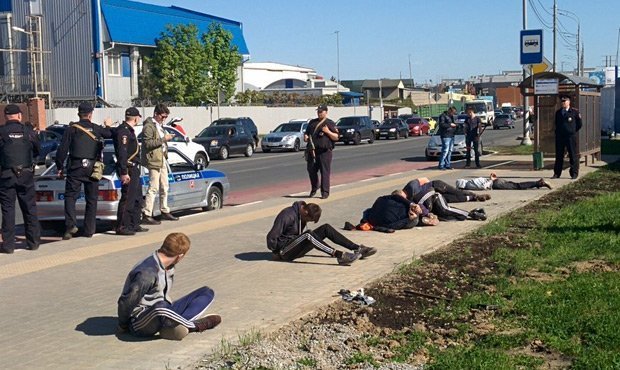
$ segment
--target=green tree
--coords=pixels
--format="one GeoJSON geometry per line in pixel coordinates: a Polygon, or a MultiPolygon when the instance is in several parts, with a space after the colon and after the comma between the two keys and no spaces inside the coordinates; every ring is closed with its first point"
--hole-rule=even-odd
{"type": "Polygon", "coordinates": [[[186,105],[199,105],[203,102],[211,101],[216,103],[218,95],[218,84],[223,92],[226,100],[234,93],[236,78],[236,71],[241,59],[236,46],[231,45],[232,35],[216,23],[212,23],[207,33],[201,34],[196,26],[191,24],[168,25],[156,42],[156,48],[151,58],[147,58],[146,63],[149,69],[142,83],[144,97],[167,100],[186,105]]]}

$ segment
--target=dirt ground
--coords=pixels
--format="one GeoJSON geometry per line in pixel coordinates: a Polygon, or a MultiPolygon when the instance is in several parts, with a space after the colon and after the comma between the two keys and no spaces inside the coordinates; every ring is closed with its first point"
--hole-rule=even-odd
{"type": "MultiPolygon", "coordinates": [[[[525,242],[522,233],[536,226],[532,220],[539,209],[559,209],[573,201],[620,190],[620,182],[603,178],[596,182],[579,181],[566,188],[554,192],[512,214],[509,227],[504,233],[488,236],[471,234],[434,253],[421,257],[420,261],[397,272],[384,277],[365,287],[365,293],[377,300],[375,304],[366,306],[340,301],[323,308],[318,312],[286,326],[268,338],[263,338],[247,346],[236,348],[203,359],[196,367],[203,369],[292,369],[313,368],[336,369],[416,369],[429,361],[429,355],[423,345],[430,344],[440,349],[467,344],[488,333],[501,331],[493,323],[495,305],[483,305],[472,309],[454,319],[433,313],[432,308],[441,307],[443,311],[450,311],[454,300],[473,292],[495,292],[494,282],[499,268],[491,257],[498,248],[537,248],[536,243],[525,242]],[[411,348],[411,337],[420,332],[421,342],[417,348],[411,348]]],[[[570,366],[570,360],[548,350],[544,344],[534,341],[528,346],[513,352],[543,358],[544,368],[565,368],[570,366]]],[[[603,269],[608,268],[601,260],[574,266],[578,269],[603,269]]],[[[561,279],[562,271],[548,277],[533,271],[529,277],[535,279],[561,279]]]]}

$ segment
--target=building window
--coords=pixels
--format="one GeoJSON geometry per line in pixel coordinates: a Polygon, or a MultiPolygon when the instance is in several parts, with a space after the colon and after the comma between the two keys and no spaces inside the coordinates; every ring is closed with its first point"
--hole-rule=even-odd
{"type": "Polygon", "coordinates": [[[288,89],[292,89],[294,87],[294,83],[292,79],[285,79],[285,88],[288,89]]]}
{"type": "Polygon", "coordinates": [[[120,76],[122,71],[121,66],[121,55],[117,53],[108,53],[107,55],[108,67],[108,75],[113,76],[120,76]]]}
{"type": "Polygon", "coordinates": [[[121,54],[122,74],[123,77],[131,77],[131,63],[129,54],[125,53],[121,54]]]}

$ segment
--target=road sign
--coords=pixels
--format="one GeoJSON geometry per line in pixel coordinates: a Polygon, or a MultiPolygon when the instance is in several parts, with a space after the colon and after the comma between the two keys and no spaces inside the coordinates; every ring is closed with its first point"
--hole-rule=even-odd
{"type": "Polygon", "coordinates": [[[543,56],[543,61],[540,63],[532,65],[532,73],[534,74],[542,72],[550,71],[552,63],[544,57],[543,56]]]}
{"type": "Polygon", "coordinates": [[[522,30],[520,33],[521,37],[520,50],[520,64],[537,64],[542,63],[543,59],[543,30],[522,30]]]}
{"type": "Polygon", "coordinates": [[[551,95],[558,94],[559,88],[559,80],[556,78],[549,79],[534,79],[535,85],[534,84],[535,95],[551,95]]]}

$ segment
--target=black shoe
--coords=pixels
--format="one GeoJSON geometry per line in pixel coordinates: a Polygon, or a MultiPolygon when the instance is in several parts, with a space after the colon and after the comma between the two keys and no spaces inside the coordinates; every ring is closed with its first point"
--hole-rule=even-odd
{"type": "Polygon", "coordinates": [[[329,195],[330,194],[323,194],[321,197],[321,199],[328,199],[329,195]]]}
{"type": "Polygon", "coordinates": [[[559,175],[555,175],[555,174],[551,177],[553,179],[557,179],[561,177],[559,175]]]}
{"type": "Polygon", "coordinates": [[[479,164],[476,164],[476,168],[481,168],[483,167],[479,164]]]}
{"type": "Polygon", "coordinates": [[[346,221],[343,228],[345,230],[351,231],[356,229],[356,227],[351,223],[347,221],[346,221]]]}
{"type": "Polygon", "coordinates": [[[33,251],[37,250],[39,247],[39,243],[38,242],[31,245],[27,246],[26,250],[27,249],[33,251]]]}
{"type": "Polygon", "coordinates": [[[376,254],[377,250],[376,248],[364,246],[365,245],[360,245],[359,250],[358,250],[361,256],[361,260],[365,258],[373,255],[376,254]]]}
{"type": "Polygon", "coordinates": [[[469,216],[471,219],[476,220],[485,221],[487,218],[487,216],[484,210],[485,209],[479,208],[471,211],[470,210],[469,216]]]}
{"type": "Polygon", "coordinates": [[[142,224],[153,225],[158,225],[162,223],[150,216],[147,216],[145,213],[144,215],[143,213],[141,222],[142,224]]]}
{"type": "Polygon", "coordinates": [[[198,319],[193,322],[196,328],[191,331],[202,332],[206,330],[213,329],[222,322],[221,315],[211,314],[199,319],[198,319]]]}
{"type": "Polygon", "coordinates": [[[572,175],[571,178],[573,180],[577,179],[578,177],[578,175],[572,175]]]}
{"type": "Polygon", "coordinates": [[[74,234],[75,234],[78,232],[78,228],[75,226],[73,226],[73,227],[65,232],[63,236],[63,240],[68,240],[72,238],[74,234]]]}
{"type": "Polygon", "coordinates": [[[12,254],[14,253],[14,249],[13,248],[9,249],[5,249],[4,246],[0,246],[0,253],[5,254],[12,254]]]}
{"type": "Polygon", "coordinates": [[[316,195],[317,191],[318,190],[311,190],[311,192],[310,192],[308,197],[314,197],[316,195]]]}
{"type": "Polygon", "coordinates": [[[136,231],[124,229],[120,229],[116,231],[116,235],[128,236],[135,235],[136,233],[136,231]]]}
{"type": "Polygon", "coordinates": [[[470,168],[471,166],[471,164],[465,164],[465,167],[463,168],[470,168]]]}
{"type": "Polygon", "coordinates": [[[145,228],[141,226],[138,226],[134,228],[134,230],[136,233],[141,232],[147,232],[150,230],[147,228],[145,228]]]}
{"type": "Polygon", "coordinates": [[[361,253],[358,251],[356,251],[352,253],[350,252],[344,252],[341,257],[337,258],[338,265],[342,265],[347,266],[351,264],[357,260],[361,258],[361,253]]]}
{"type": "Polygon", "coordinates": [[[160,219],[163,220],[171,221],[175,221],[179,220],[179,218],[175,216],[170,213],[166,213],[162,212],[160,216],[160,219]]]}

